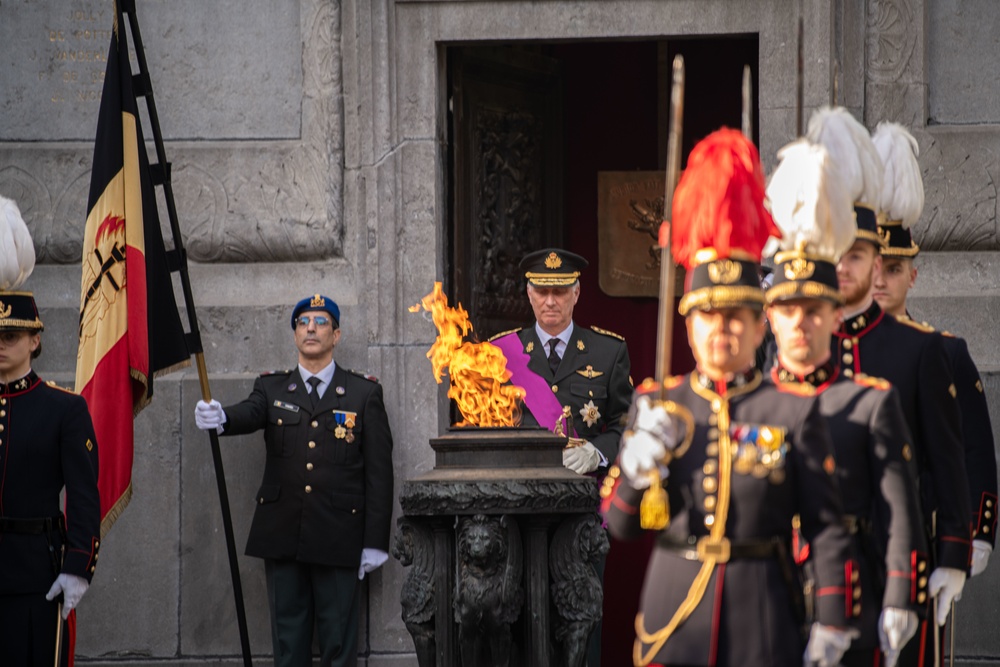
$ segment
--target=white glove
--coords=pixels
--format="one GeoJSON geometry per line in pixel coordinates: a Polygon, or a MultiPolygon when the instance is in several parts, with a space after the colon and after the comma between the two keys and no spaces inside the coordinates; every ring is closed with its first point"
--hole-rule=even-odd
{"type": "Polygon", "coordinates": [[[817,665],[821,667],[836,667],[849,647],[852,639],[861,635],[858,629],[838,628],[814,622],[811,627],[810,636],[803,658],[804,666],[817,665]]]}
{"type": "Polygon", "coordinates": [[[966,572],[955,568],[943,567],[938,567],[931,574],[928,584],[928,590],[930,595],[937,598],[936,619],[938,626],[944,626],[951,609],[952,603],[961,599],[962,592],[966,578],[966,572]]]}
{"type": "Polygon", "coordinates": [[[223,424],[226,420],[226,416],[220,403],[214,399],[207,403],[203,400],[199,400],[196,405],[195,412],[195,419],[197,427],[202,430],[208,430],[215,429],[221,434],[224,429],[223,424]]]}
{"type": "Polygon", "coordinates": [[[586,441],[582,445],[562,450],[563,465],[569,469],[581,475],[594,471],[599,467],[602,458],[600,453],[592,443],[586,441]]]}
{"type": "Polygon", "coordinates": [[[986,568],[993,548],[989,543],[984,540],[974,539],[972,543],[973,548],[971,570],[970,576],[974,577],[983,572],[986,568]]]}
{"type": "Polygon", "coordinates": [[[885,655],[885,667],[895,667],[902,649],[915,634],[919,625],[919,620],[915,611],[892,607],[886,607],[881,612],[878,630],[881,649],[885,655]]]}
{"type": "Polygon", "coordinates": [[[363,580],[365,575],[373,571],[383,565],[388,560],[388,553],[381,550],[370,548],[364,548],[362,552],[358,576],[359,580],[363,580]]]}
{"type": "Polygon", "coordinates": [[[70,613],[78,604],[83,596],[89,588],[89,583],[83,578],[76,575],[60,573],[45,596],[47,601],[53,601],[61,592],[64,597],[62,612],[62,619],[67,619],[70,613]]]}
{"type": "Polygon", "coordinates": [[[647,488],[650,482],[647,472],[659,467],[661,479],[666,479],[669,471],[665,465],[661,465],[668,451],[673,449],[677,442],[676,428],[673,421],[659,402],[652,401],[649,396],[638,396],[635,405],[636,410],[633,430],[623,437],[619,462],[621,469],[634,488],[641,489],[647,488]]]}

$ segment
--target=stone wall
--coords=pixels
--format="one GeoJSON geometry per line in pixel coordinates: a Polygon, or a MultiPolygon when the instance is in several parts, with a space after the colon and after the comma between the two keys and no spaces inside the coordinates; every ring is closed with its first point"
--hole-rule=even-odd
{"type": "MultiPolygon", "coordinates": [[[[246,395],[256,371],[294,364],[286,309],[304,293],[324,291],[342,306],[344,337],[337,361],[381,377],[395,439],[398,481],[431,468],[428,440],[444,427],[448,412],[423,356],[435,333],[425,316],[406,312],[444,275],[447,182],[445,44],[497,40],[657,39],[700,34],[752,33],[759,35],[760,152],[771,167],[778,148],[795,136],[796,0],[431,1],[427,0],[147,0],[137,7],[167,148],[214,395],[225,403],[246,395]]],[[[928,204],[915,236],[925,249],[913,305],[916,315],[965,336],[983,371],[996,415],[1000,367],[994,330],[1000,271],[996,257],[997,86],[989,77],[996,38],[981,17],[995,14],[990,0],[932,3],[922,0],[804,0],[806,113],[836,97],[871,127],[887,118],[911,126],[921,145],[928,204]]],[[[105,542],[95,584],[80,609],[80,664],[191,665],[220,660],[236,662],[239,644],[207,438],[195,429],[190,415],[199,392],[191,370],[158,380],[155,402],[136,420],[135,498],[105,542]]],[[[20,202],[39,249],[40,265],[31,279],[47,326],[40,372],[69,385],[73,375],[80,250],[100,85],[110,34],[108,1],[43,2],[8,0],[0,5],[0,191],[20,202]]],[[[411,642],[398,615],[402,569],[392,560],[367,583],[363,645],[371,652],[368,665],[414,665],[411,642]]],[[[995,563],[959,604],[958,654],[999,664],[1000,644],[987,619],[995,617],[998,567],[995,563]]],[[[238,550],[242,552],[263,455],[257,436],[222,440],[238,550]]],[[[270,649],[262,568],[257,560],[240,558],[253,650],[265,662],[270,649]]]]}

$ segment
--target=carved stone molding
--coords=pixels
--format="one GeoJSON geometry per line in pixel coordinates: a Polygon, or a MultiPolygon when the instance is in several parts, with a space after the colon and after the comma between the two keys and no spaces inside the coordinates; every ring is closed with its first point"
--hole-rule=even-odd
{"type": "Polygon", "coordinates": [[[875,83],[893,83],[899,81],[906,69],[913,54],[921,27],[918,21],[912,0],[871,0],[868,5],[866,37],[867,41],[867,52],[866,72],[868,80],[875,83]]]}
{"type": "Polygon", "coordinates": [[[596,485],[591,478],[581,478],[577,481],[510,480],[476,481],[438,481],[404,482],[400,495],[400,505],[405,513],[427,515],[446,513],[462,513],[472,511],[546,512],[553,511],[581,511],[595,508],[599,501],[596,485]]]}
{"type": "MultiPolygon", "coordinates": [[[[299,138],[212,141],[211,136],[200,142],[167,142],[166,151],[180,226],[190,259],[199,262],[294,262],[317,261],[343,256],[344,239],[343,204],[343,88],[341,74],[341,4],[339,0],[299,0],[302,78],[301,99],[297,101],[299,138]]],[[[0,145],[0,164],[11,165],[0,172],[0,191],[17,201],[33,234],[39,264],[72,264],[80,261],[93,154],[93,145],[9,143],[0,145]]],[[[161,189],[157,188],[161,227],[168,230],[168,219],[161,189]]],[[[151,162],[156,162],[151,127],[142,127],[151,162]]],[[[160,115],[172,102],[166,97],[155,98],[160,115]]],[[[153,89],[157,92],[156,62],[150,62],[153,89]]],[[[211,104],[211,91],[204,91],[200,98],[211,104]]]]}

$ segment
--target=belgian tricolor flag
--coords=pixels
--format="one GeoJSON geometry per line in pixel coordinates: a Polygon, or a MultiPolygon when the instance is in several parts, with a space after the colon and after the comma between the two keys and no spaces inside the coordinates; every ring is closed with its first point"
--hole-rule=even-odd
{"type": "Polygon", "coordinates": [[[156,202],[133,86],[126,32],[118,3],[100,106],[83,249],[76,390],[86,398],[94,422],[100,454],[100,489],[103,536],[130,501],[133,458],[133,418],[152,400],[154,376],[189,364],[190,354],[176,304],[157,213],[156,202]]]}

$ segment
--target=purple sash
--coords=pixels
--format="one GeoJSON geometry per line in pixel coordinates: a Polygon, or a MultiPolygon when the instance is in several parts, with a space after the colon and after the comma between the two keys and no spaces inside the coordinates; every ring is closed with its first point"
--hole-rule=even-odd
{"type": "Polygon", "coordinates": [[[551,430],[562,414],[562,407],[558,399],[552,391],[546,379],[539,376],[528,368],[530,356],[524,352],[523,344],[515,331],[491,342],[502,351],[507,361],[507,368],[511,373],[511,382],[515,385],[523,387],[526,392],[524,404],[542,427],[551,430]]]}

